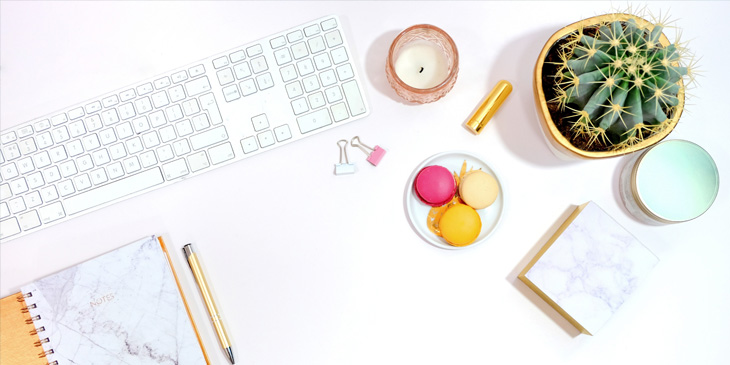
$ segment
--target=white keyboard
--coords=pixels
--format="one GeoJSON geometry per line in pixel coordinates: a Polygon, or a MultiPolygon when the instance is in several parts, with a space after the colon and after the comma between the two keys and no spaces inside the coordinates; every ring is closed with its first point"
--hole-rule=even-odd
{"type": "Polygon", "coordinates": [[[338,16],[328,16],[187,65],[0,132],[0,240],[5,242],[125,199],[272,149],[366,116],[369,112],[360,78],[338,16]]]}

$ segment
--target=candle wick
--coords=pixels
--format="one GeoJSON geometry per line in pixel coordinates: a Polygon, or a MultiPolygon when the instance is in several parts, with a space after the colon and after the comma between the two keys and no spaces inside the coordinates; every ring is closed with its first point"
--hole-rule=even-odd
{"type": "Polygon", "coordinates": [[[419,72],[420,73],[422,73],[424,69],[422,66],[419,72]]]}

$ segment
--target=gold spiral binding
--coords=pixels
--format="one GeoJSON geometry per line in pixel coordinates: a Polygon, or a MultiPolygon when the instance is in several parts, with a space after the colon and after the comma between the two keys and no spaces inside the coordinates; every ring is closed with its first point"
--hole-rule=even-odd
{"type": "Polygon", "coordinates": [[[47,343],[50,342],[48,338],[45,338],[35,342],[34,345],[37,347],[41,347],[43,343],[47,343]]]}
{"type": "MultiPolygon", "coordinates": [[[[29,331],[29,335],[33,336],[37,336],[41,332],[47,331],[44,326],[40,326],[33,329],[34,330],[29,331]]],[[[30,313],[30,309],[37,309],[37,303],[33,303],[21,308],[22,313],[30,313]]],[[[26,298],[30,298],[33,296],[32,292],[28,292],[18,296],[17,300],[20,302],[25,302],[26,298]]],[[[42,352],[38,354],[38,358],[46,358],[50,355],[55,353],[53,349],[50,349],[42,352]]],[[[41,319],[41,315],[35,315],[29,319],[25,320],[26,324],[30,325],[37,321],[41,319]]],[[[44,343],[49,343],[50,341],[48,337],[47,337],[35,342],[34,345],[37,347],[42,347],[44,343]]],[[[58,361],[54,360],[54,361],[48,363],[48,365],[59,365],[58,361]]]]}
{"type": "Polygon", "coordinates": [[[29,310],[37,308],[37,305],[34,303],[27,306],[21,308],[21,312],[25,313],[29,313],[29,310]]]}

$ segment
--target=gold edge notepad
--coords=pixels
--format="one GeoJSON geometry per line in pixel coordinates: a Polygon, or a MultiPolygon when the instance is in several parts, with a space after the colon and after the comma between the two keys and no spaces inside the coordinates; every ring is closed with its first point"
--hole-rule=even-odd
{"type": "Polygon", "coordinates": [[[169,257],[162,241],[150,236],[21,287],[28,305],[36,304],[30,311],[35,327],[45,327],[43,337],[48,338],[48,342],[42,344],[43,350],[49,353],[46,360],[63,364],[77,363],[92,364],[132,363],[137,364],[149,364],[172,363],[183,365],[207,364],[208,360],[181,291],[169,257]]]}
{"type": "Polygon", "coordinates": [[[529,287],[552,307],[575,327],[583,333],[590,335],[592,335],[554,301],[527,278],[526,274],[551,246],[555,241],[566,229],[580,213],[588,203],[578,206],[559,228],[555,233],[521,272],[517,277],[529,287]]]}
{"type": "Polygon", "coordinates": [[[521,273],[517,276],[578,329],[585,334],[593,335],[601,329],[637,288],[639,284],[658,262],[658,258],[609,215],[593,202],[589,201],[576,209],[566,220],[521,273]]]}
{"type": "Polygon", "coordinates": [[[22,293],[17,293],[0,299],[0,364],[5,365],[47,365],[44,352],[39,342],[41,339],[36,332],[36,329],[27,310],[25,302],[22,293]]]}

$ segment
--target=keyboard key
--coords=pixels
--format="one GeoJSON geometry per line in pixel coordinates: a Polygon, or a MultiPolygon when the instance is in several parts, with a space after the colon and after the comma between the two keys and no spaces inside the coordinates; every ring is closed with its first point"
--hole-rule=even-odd
{"type": "Polygon", "coordinates": [[[1,203],[0,204],[0,219],[3,219],[7,217],[11,214],[8,207],[7,203],[3,202],[1,203]]]}
{"type": "Polygon", "coordinates": [[[306,98],[300,98],[291,102],[292,108],[295,115],[298,115],[303,113],[309,110],[307,103],[305,99],[306,98]]]}
{"type": "Polygon", "coordinates": [[[205,113],[194,116],[192,119],[193,125],[196,131],[199,131],[208,128],[210,125],[207,115],[205,113]]]}
{"type": "Polygon", "coordinates": [[[118,95],[111,95],[107,97],[103,99],[102,98],[102,103],[105,108],[106,108],[110,107],[119,103],[119,98],[116,96],[118,95]]]}
{"type": "Polygon", "coordinates": [[[60,143],[66,141],[71,138],[70,137],[70,136],[66,127],[67,126],[62,126],[58,128],[57,128],[52,131],[53,138],[55,142],[56,143],[60,143]]]}
{"type": "Polygon", "coordinates": [[[313,24],[304,28],[304,32],[307,37],[318,34],[320,33],[320,29],[318,25],[317,24],[313,24]]]}
{"type": "Polygon", "coordinates": [[[138,137],[134,137],[129,139],[124,143],[127,147],[129,154],[135,154],[142,151],[144,149],[142,143],[141,139],[138,137]]]}
{"type": "Polygon", "coordinates": [[[293,83],[287,84],[285,88],[290,99],[300,96],[303,94],[303,90],[300,81],[294,81],[293,83]]]}
{"type": "Polygon", "coordinates": [[[215,69],[218,69],[229,65],[229,62],[226,56],[223,56],[213,60],[213,65],[215,69]]]}
{"type": "Polygon", "coordinates": [[[243,50],[239,50],[239,51],[234,52],[229,55],[230,59],[231,62],[234,63],[244,60],[246,56],[245,57],[245,53],[243,50]]]}
{"type": "Polygon", "coordinates": [[[73,181],[77,191],[81,191],[87,189],[91,187],[91,180],[90,180],[88,175],[86,174],[82,174],[73,178],[73,181]]]}
{"type": "Polygon", "coordinates": [[[167,123],[167,120],[165,116],[163,111],[159,110],[149,114],[149,118],[150,124],[152,127],[156,128],[163,125],[167,123]]]}
{"type": "Polygon", "coordinates": [[[11,197],[12,196],[9,184],[5,183],[7,184],[0,184],[0,200],[5,200],[11,197]]]}
{"type": "Polygon", "coordinates": [[[332,124],[332,120],[327,109],[326,108],[298,117],[297,122],[299,126],[300,132],[304,134],[331,124],[332,124]]]}
{"type": "Polygon", "coordinates": [[[86,171],[92,168],[93,168],[93,164],[91,156],[87,154],[80,157],[76,160],[79,171],[86,171]]]}
{"type": "Polygon", "coordinates": [[[91,114],[100,111],[102,107],[100,102],[99,101],[95,101],[85,106],[85,109],[88,114],[91,114]]]}
{"type": "Polygon", "coordinates": [[[117,141],[116,134],[113,128],[109,128],[102,130],[99,134],[100,140],[103,145],[108,145],[112,143],[117,141]]]}
{"type": "Polygon", "coordinates": [[[137,174],[82,193],[66,199],[65,204],[67,213],[71,215],[117,199],[140,191],[162,183],[164,181],[159,168],[156,167],[137,174]]]}
{"type": "Polygon", "coordinates": [[[170,101],[174,103],[184,99],[186,97],[182,85],[178,85],[168,89],[170,100],[170,101]]]}
{"type": "Polygon", "coordinates": [[[88,131],[95,131],[101,129],[103,126],[101,119],[101,117],[97,114],[85,119],[85,123],[88,131]]]}
{"type": "Polygon", "coordinates": [[[241,88],[241,93],[245,96],[251,95],[255,93],[256,93],[257,89],[255,83],[253,79],[248,79],[243,81],[239,84],[241,88]]]}
{"type": "Polygon", "coordinates": [[[126,103],[124,104],[123,104],[118,107],[119,115],[120,115],[122,120],[125,120],[133,117],[136,116],[136,113],[132,103],[126,103]]]}
{"type": "Polygon", "coordinates": [[[260,146],[263,148],[273,145],[275,141],[273,134],[271,130],[267,130],[257,135],[260,146]]]}
{"type": "Polygon", "coordinates": [[[274,52],[274,57],[276,61],[277,65],[281,66],[292,61],[292,56],[288,48],[283,48],[274,52]]]}
{"type": "Polygon", "coordinates": [[[16,140],[17,138],[16,133],[11,131],[12,132],[3,133],[0,137],[0,141],[4,144],[9,143],[16,140]]]}
{"type": "Polygon", "coordinates": [[[342,38],[340,33],[338,29],[333,31],[325,34],[325,40],[327,44],[328,47],[332,48],[342,44],[342,38]]]}
{"type": "Polygon", "coordinates": [[[37,227],[41,225],[40,219],[36,211],[34,210],[22,214],[18,216],[18,219],[22,230],[29,230],[37,227]]]}
{"type": "MultiPolygon", "coordinates": [[[[43,132],[43,133],[36,135],[36,144],[38,148],[39,149],[43,149],[53,145],[53,139],[50,132],[43,132]]],[[[9,160],[8,156],[6,154],[5,158],[9,160]]]]}
{"type": "Polygon", "coordinates": [[[175,123],[175,127],[177,131],[178,136],[186,136],[193,133],[193,128],[191,123],[189,119],[185,119],[185,120],[175,123]]]}
{"type": "Polygon", "coordinates": [[[26,206],[23,198],[21,197],[17,197],[8,201],[8,205],[12,214],[16,214],[17,213],[25,210],[26,206]]]}
{"type": "Polygon", "coordinates": [[[248,62],[244,62],[236,65],[233,68],[237,79],[242,79],[252,75],[252,73],[249,65],[248,62]]]}
{"type": "Polygon", "coordinates": [[[263,56],[252,59],[251,62],[250,60],[252,70],[254,74],[262,72],[268,70],[268,66],[264,57],[263,56]]]}
{"type": "Polygon", "coordinates": [[[171,122],[181,119],[184,117],[182,110],[180,106],[176,104],[172,106],[165,109],[165,112],[167,120],[171,122]]]}
{"type": "Polygon", "coordinates": [[[202,152],[195,153],[188,156],[187,159],[189,165],[192,172],[196,172],[210,166],[210,162],[209,162],[205,152],[201,151],[202,152]]]}
{"type": "Polygon", "coordinates": [[[210,91],[211,87],[209,82],[207,76],[202,77],[189,82],[185,83],[185,87],[188,96],[194,96],[204,92],[210,91]]]}
{"type": "Polygon", "coordinates": [[[45,180],[47,183],[51,183],[60,180],[61,177],[60,172],[58,166],[51,166],[43,171],[43,175],[45,180]]]}
{"type": "Polygon", "coordinates": [[[314,67],[311,59],[306,59],[296,63],[299,74],[299,75],[304,76],[310,74],[314,72],[314,67]]]}
{"type": "Polygon", "coordinates": [[[174,140],[177,137],[173,126],[165,126],[159,130],[160,140],[164,143],[174,140]]]}
{"type": "Polygon", "coordinates": [[[219,143],[228,139],[227,130],[222,125],[209,130],[190,137],[190,142],[193,150],[198,150],[219,143]]]}
{"type": "Polygon", "coordinates": [[[106,171],[103,167],[98,169],[94,170],[90,173],[91,175],[91,180],[94,185],[98,185],[104,183],[108,181],[108,177],[107,176],[106,171]]]}
{"type": "Polygon", "coordinates": [[[59,201],[46,206],[42,207],[38,210],[40,218],[43,223],[48,223],[65,217],[65,213],[62,205],[59,201]]]}
{"type": "Polygon", "coordinates": [[[235,79],[233,73],[233,71],[229,68],[224,68],[226,69],[219,70],[217,73],[217,77],[221,86],[228,84],[234,81],[235,79]]]}
{"type": "Polygon", "coordinates": [[[156,150],[160,162],[163,162],[171,159],[175,156],[174,155],[172,148],[170,145],[166,145],[161,147],[156,150]]]}
{"type": "Polygon", "coordinates": [[[339,103],[332,106],[331,109],[334,120],[337,122],[347,119],[349,116],[345,103],[339,103]]]}
{"type": "Polygon", "coordinates": [[[340,80],[343,81],[347,80],[354,77],[354,72],[350,64],[348,63],[343,65],[336,68],[337,73],[340,80]]]}
{"type": "Polygon", "coordinates": [[[65,113],[62,113],[51,118],[51,122],[53,126],[57,126],[68,121],[68,119],[65,113]]]}
{"type": "Polygon", "coordinates": [[[37,147],[34,140],[32,138],[28,138],[28,139],[23,140],[18,143],[18,149],[22,156],[23,155],[27,155],[32,153],[36,151],[37,147]]]}
{"type": "Polygon", "coordinates": [[[146,83],[141,85],[136,88],[138,95],[140,95],[141,96],[152,92],[154,89],[151,83],[146,83]]]}
{"type": "Polygon", "coordinates": [[[73,109],[68,112],[68,115],[69,119],[74,120],[80,118],[84,116],[84,109],[80,107],[76,107],[78,108],[73,109]]]}
{"type": "Polygon", "coordinates": [[[154,81],[155,90],[156,89],[162,89],[167,87],[171,85],[171,81],[169,77],[165,76],[166,77],[163,77],[154,81]]]}
{"type": "Polygon", "coordinates": [[[80,136],[86,133],[86,130],[84,126],[83,121],[79,120],[68,125],[68,127],[69,133],[72,138],[75,138],[80,136]]]}
{"type": "Polygon", "coordinates": [[[151,132],[144,134],[142,137],[143,142],[145,147],[149,149],[158,145],[159,145],[160,141],[156,131],[151,131],[151,132]]]}
{"type": "Polygon", "coordinates": [[[231,144],[228,142],[217,146],[213,147],[208,150],[211,162],[214,165],[226,161],[233,159],[235,156],[231,144]]]}
{"type": "Polygon", "coordinates": [[[111,164],[106,167],[107,173],[110,179],[116,179],[121,177],[124,175],[124,171],[121,162],[116,162],[111,164]]]}
{"type": "Polygon", "coordinates": [[[284,82],[287,82],[293,80],[297,78],[297,74],[294,65],[289,65],[285,66],[280,69],[280,73],[284,82]]]}
{"type": "Polygon", "coordinates": [[[35,189],[44,185],[44,181],[42,177],[42,174],[39,170],[27,176],[28,187],[31,189],[35,189]]]}
{"type": "Polygon", "coordinates": [[[39,132],[47,129],[51,127],[50,121],[47,119],[45,119],[34,123],[34,125],[36,132],[39,132]]]}
{"type": "Polygon", "coordinates": [[[112,160],[117,160],[121,158],[126,157],[127,153],[123,143],[118,143],[109,147],[109,154],[112,160]]]}
{"type": "Polygon", "coordinates": [[[165,179],[169,181],[170,180],[189,174],[189,171],[186,164],[185,160],[182,158],[177,160],[167,163],[162,166],[164,173],[165,179]]]}
{"type": "Polygon", "coordinates": [[[187,116],[198,113],[200,110],[199,106],[196,99],[190,99],[182,103],[182,107],[185,114],[187,116]]]}
{"type": "Polygon", "coordinates": [[[5,159],[9,161],[20,157],[21,153],[19,148],[17,144],[13,144],[5,146],[2,147],[3,155],[5,159]]]}
{"type": "Polygon", "coordinates": [[[51,185],[43,188],[40,191],[43,201],[43,202],[47,203],[54,200],[58,199],[59,197],[58,193],[55,187],[56,186],[51,185]]]}
{"type": "Polygon", "coordinates": [[[268,89],[274,86],[274,83],[270,73],[267,72],[256,77],[256,82],[258,85],[259,90],[263,90],[268,89]]]}
{"type": "Polygon", "coordinates": [[[5,238],[15,235],[21,232],[21,230],[17,220],[15,217],[13,217],[6,220],[0,221],[0,238],[4,239],[5,238]]]}
{"type": "Polygon", "coordinates": [[[214,125],[221,124],[223,121],[220,113],[214,96],[211,92],[203,95],[199,98],[202,109],[208,112],[212,124],[214,125]]]}
{"type": "Polygon", "coordinates": [[[27,183],[25,179],[21,177],[21,178],[15,180],[10,183],[11,192],[15,195],[19,195],[28,191],[28,187],[27,183]]]}
{"type": "Polygon", "coordinates": [[[304,85],[304,90],[308,93],[312,92],[316,90],[320,87],[317,76],[315,75],[311,75],[311,76],[304,78],[302,81],[303,87],[304,85]]]}
{"type": "Polygon", "coordinates": [[[96,134],[92,134],[86,136],[82,138],[82,142],[84,146],[85,150],[90,151],[100,147],[101,145],[98,137],[96,134]]]}
{"type": "Polygon", "coordinates": [[[287,34],[287,40],[291,43],[293,43],[302,39],[303,39],[303,34],[300,30],[296,30],[287,34]]]}
{"type": "Polygon", "coordinates": [[[353,116],[357,116],[366,112],[365,106],[356,81],[352,80],[342,84],[342,88],[349,107],[350,114],[353,116]]]}
{"type": "Polygon", "coordinates": [[[335,86],[325,90],[325,94],[329,103],[333,103],[342,100],[342,95],[339,86],[335,86]]]}
{"type": "Polygon", "coordinates": [[[288,125],[281,125],[281,126],[274,128],[274,133],[278,142],[279,142],[290,139],[292,137],[290,129],[288,125]]]}
{"type": "Polygon", "coordinates": [[[65,197],[70,195],[74,193],[76,191],[75,190],[71,181],[72,180],[64,180],[57,184],[58,189],[60,196],[65,197]]]}
{"type": "Polygon", "coordinates": [[[249,47],[246,49],[246,53],[247,53],[249,57],[252,57],[260,54],[263,53],[263,49],[260,44],[256,44],[256,45],[249,47]]]}
{"type": "Polygon", "coordinates": [[[132,157],[125,159],[123,163],[125,169],[127,174],[130,174],[135,172],[141,170],[140,162],[136,156],[132,156],[132,157]]]}
{"type": "Polygon", "coordinates": [[[301,59],[309,55],[308,50],[305,43],[304,42],[300,42],[296,44],[294,44],[291,48],[292,54],[295,60],[296,59],[301,59]]]}
{"type": "Polygon", "coordinates": [[[137,100],[135,100],[135,104],[134,104],[139,114],[143,114],[152,110],[153,108],[150,100],[147,96],[137,100]]]}
{"type": "Polygon", "coordinates": [[[323,92],[317,92],[308,96],[309,103],[312,109],[316,109],[325,105],[326,104],[325,99],[322,93],[323,92]]]}
{"type": "Polygon", "coordinates": [[[337,22],[336,19],[332,18],[326,20],[321,22],[322,29],[326,31],[334,28],[337,26],[337,22]]]}
{"type": "Polygon", "coordinates": [[[235,85],[230,85],[222,89],[223,95],[224,93],[224,98],[226,102],[230,102],[238,99],[242,96],[241,95],[237,86],[237,85],[233,84],[235,85]]]}
{"type": "Polygon", "coordinates": [[[129,89],[120,93],[120,100],[123,101],[127,101],[135,98],[136,96],[134,89],[129,89]]]}
{"type": "Polygon", "coordinates": [[[272,49],[275,49],[283,46],[286,45],[287,40],[286,39],[284,36],[280,36],[270,40],[270,44],[272,49]]]}
{"type": "Polygon", "coordinates": [[[260,131],[269,127],[269,124],[268,119],[265,114],[261,114],[251,118],[253,127],[256,132],[260,131]]]}
{"type": "Polygon", "coordinates": [[[118,122],[120,120],[118,115],[116,109],[109,109],[101,113],[101,118],[105,125],[111,125],[118,122]]]}
{"type": "Polygon", "coordinates": [[[107,150],[105,149],[101,149],[92,153],[93,160],[95,165],[98,166],[105,164],[111,161],[111,159],[107,150]]]}
{"type": "Polygon", "coordinates": [[[188,76],[185,70],[181,70],[172,74],[171,77],[173,83],[178,83],[184,81],[188,79],[188,76]]]}
{"type": "Polygon", "coordinates": [[[120,140],[125,139],[135,134],[134,133],[132,126],[129,122],[125,122],[116,126],[115,129],[117,133],[117,136],[120,140]]]}
{"type": "Polygon", "coordinates": [[[187,139],[182,139],[176,141],[172,143],[172,149],[175,150],[175,156],[181,156],[185,154],[190,152],[190,144],[189,144],[187,139]]]}
{"type": "Polygon", "coordinates": [[[49,152],[51,159],[52,163],[57,163],[66,159],[67,155],[65,149],[63,145],[59,145],[50,149],[49,152]]]}
{"type": "Polygon", "coordinates": [[[307,42],[309,46],[311,54],[315,54],[325,50],[326,48],[324,39],[320,36],[316,36],[316,37],[309,39],[307,42]]]}
{"type": "Polygon", "coordinates": [[[345,62],[349,60],[347,53],[347,52],[344,47],[340,47],[336,49],[334,49],[331,53],[332,59],[334,64],[339,64],[345,62]]]}
{"type": "Polygon", "coordinates": [[[204,65],[200,64],[200,65],[195,66],[188,69],[189,74],[191,78],[194,78],[201,75],[205,73],[205,69],[204,65]]]}
{"type": "Polygon", "coordinates": [[[146,168],[151,166],[157,164],[157,160],[153,151],[148,151],[143,153],[139,156],[141,164],[143,168],[146,168]]]}
{"type": "Polygon", "coordinates": [[[241,143],[244,153],[248,154],[249,153],[256,151],[258,148],[257,141],[256,143],[256,138],[252,136],[242,139],[241,143]]]}
{"type": "Polygon", "coordinates": [[[33,129],[32,126],[28,125],[29,126],[25,126],[17,130],[17,137],[19,138],[23,138],[28,136],[32,134],[33,133],[33,129]]]}
{"type": "MultiPolygon", "coordinates": [[[[62,177],[69,177],[77,173],[77,168],[74,161],[72,160],[67,160],[69,161],[62,162],[59,166],[61,173],[62,177]]],[[[107,150],[102,150],[105,151],[107,150]]]]}
{"type": "Polygon", "coordinates": [[[314,57],[314,63],[317,69],[318,70],[322,70],[327,68],[331,66],[331,61],[328,53],[323,53],[314,57]]]}

